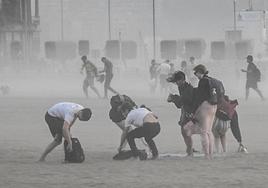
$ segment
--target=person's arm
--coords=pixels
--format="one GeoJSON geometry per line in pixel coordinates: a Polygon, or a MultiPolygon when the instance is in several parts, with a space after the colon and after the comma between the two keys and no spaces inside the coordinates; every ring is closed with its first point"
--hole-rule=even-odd
{"type": "Polygon", "coordinates": [[[98,72],[101,73],[106,72],[106,68],[107,69],[105,62],[104,65],[104,69],[98,72]]]}
{"type": "Polygon", "coordinates": [[[118,150],[120,152],[123,148],[124,144],[126,141],[126,137],[131,128],[130,124],[129,126],[125,127],[122,131],[120,143],[118,150]]]}
{"type": "Polygon", "coordinates": [[[67,149],[68,151],[72,151],[72,144],[70,132],[70,124],[66,121],[64,121],[63,130],[63,136],[68,143],[67,149]]]}
{"type": "Polygon", "coordinates": [[[178,95],[174,94],[173,96],[173,94],[169,94],[167,101],[168,102],[173,102],[177,108],[181,108],[183,104],[182,101],[182,97],[178,95]]]}
{"type": "Polygon", "coordinates": [[[80,73],[83,74],[83,70],[85,67],[85,63],[84,63],[81,68],[80,73]]]}
{"type": "Polygon", "coordinates": [[[73,120],[72,119],[71,123],[69,123],[66,121],[64,121],[63,130],[63,135],[64,139],[68,142],[67,150],[72,151],[72,145],[71,136],[70,129],[72,125],[73,125],[77,118],[77,114],[75,114],[73,120]]]}

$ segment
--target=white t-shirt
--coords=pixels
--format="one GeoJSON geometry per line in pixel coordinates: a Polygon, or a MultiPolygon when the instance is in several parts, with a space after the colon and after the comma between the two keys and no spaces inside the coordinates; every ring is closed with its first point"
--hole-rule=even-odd
{"type": "Polygon", "coordinates": [[[85,108],[84,107],[78,104],[69,102],[60,102],[62,103],[58,103],[53,106],[48,110],[48,114],[54,117],[58,117],[58,118],[62,119],[70,124],[74,119],[75,115],[74,117],[75,113],[76,113],[81,110],[85,108]]]}
{"type": "Polygon", "coordinates": [[[161,63],[157,70],[158,71],[160,75],[168,75],[170,72],[170,65],[166,63],[161,63]]]}
{"type": "Polygon", "coordinates": [[[145,108],[139,108],[131,110],[127,116],[125,121],[127,126],[127,124],[131,124],[135,126],[135,127],[139,127],[143,126],[143,122],[144,118],[147,114],[151,113],[153,113],[145,108]]]}

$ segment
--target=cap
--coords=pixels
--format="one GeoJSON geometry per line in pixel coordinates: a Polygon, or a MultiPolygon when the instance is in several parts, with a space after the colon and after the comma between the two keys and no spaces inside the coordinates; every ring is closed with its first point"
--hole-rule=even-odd
{"type": "Polygon", "coordinates": [[[203,64],[200,64],[198,65],[193,68],[194,72],[198,72],[202,74],[208,74],[208,70],[206,68],[203,64]]]}
{"type": "Polygon", "coordinates": [[[169,82],[175,82],[179,80],[185,80],[185,74],[181,71],[177,71],[175,72],[171,75],[171,76],[166,79],[168,83],[169,82]]]}

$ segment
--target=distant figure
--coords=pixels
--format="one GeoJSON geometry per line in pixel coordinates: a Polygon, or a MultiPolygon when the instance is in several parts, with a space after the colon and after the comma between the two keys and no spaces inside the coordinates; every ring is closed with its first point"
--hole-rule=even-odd
{"type": "Polygon", "coordinates": [[[167,60],[162,63],[160,65],[157,69],[157,71],[159,74],[160,85],[160,89],[161,93],[166,92],[167,92],[168,84],[166,80],[167,79],[170,72],[170,69],[169,60],[167,60]]]}
{"type": "Polygon", "coordinates": [[[77,118],[81,121],[88,121],[91,117],[92,113],[90,109],[89,108],[85,108],[79,104],[67,102],[62,102],[56,104],[47,110],[45,117],[45,120],[54,139],[47,147],[41,156],[39,160],[40,162],[44,161],[46,157],[54,148],[62,143],[62,136],[68,143],[67,149],[70,153],[73,150],[72,145],[70,129],[73,125],[77,118]]]}
{"type": "Polygon", "coordinates": [[[184,59],[181,63],[181,71],[185,74],[186,80],[188,80],[190,83],[190,79],[193,74],[194,73],[190,73],[192,72],[192,68],[191,70],[189,66],[188,66],[186,61],[184,59]]]}
{"type": "Polygon", "coordinates": [[[189,59],[189,67],[191,71],[190,72],[189,81],[191,84],[192,85],[195,87],[197,87],[198,83],[198,80],[193,73],[193,71],[192,71],[195,66],[196,66],[195,59],[192,55],[189,59]]]}
{"type": "Polygon", "coordinates": [[[83,63],[80,73],[83,74],[83,71],[85,68],[86,76],[83,82],[83,89],[84,93],[88,98],[88,88],[90,85],[90,87],[96,94],[100,99],[101,97],[97,89],[94,85],[94,80],[98,73],[97,70],[96,66],[91,62],[89,60],[88,61],[86,56],[82,56],[81,61],[82,59],[83,63]]]}
{"type": "Polygon", "coordinates": [[[133,154],[133,156],[139,156],[139,158],[141,154],[140,152],[137,148],[135,143],[135,139],[138,138],[145,138],[145,140],[149,147],[152,153],[152,159],[156,159],[158,156],[158,150],[154,141],[153,138],[159,134],[160,130],[160,125],[158,121],[158,119],[151,111],[144,107],[136,108],[131,107],[133,106],[126,103],[122,105],[121,109],[123,114],[126,118],[125,122],[126,124],[127,129],[129,129],[132,125],[136,127],[135,129],[128,132],[126,133],[128,134],[123,135],[123,139],[121,141],[120,147],[122,146],[126,138],[133,154]]]}
{"type": "Polygon", "coordinates": [[[247,64],[248,62],[247,70],[243,69],[241,69],[242,72],[246,72],[247,79],[246,80],[246,94],[245,99],[247,100],[249,96],[249,89],[251,88],[256,91],[262,100],[265,100],[261,92],[258,87],[258,83],[260,80],[259,75],[257,75],[258,70],[257,66],[253,63],[253,57],[252,55],[248,55],[247,58],[247,64]]]}
{"type": "Polygon", "coordinates": [[[159,63],[158,65],[154,59],[151,62],[150,69],[149,67],[150,77],[150,83],[149,81],[150,87],[150,91],[151,93],[155,93],[155,92],[157,85],[157,78],[158,76],[157,69],[159,65],[159,63]]]}
{"type": "Polygon", "coordinates": [[[113,65],[106,57],[102,57],[101,60],[104,64],[104,69],[99,73],[105,72],[104,90],[104,98],[108,99],[108,90],[109,90],[115,94],[119,94],[118,92],[113,89],[110,85],[113,77],[113,65]]]}
{"type": "Polygon", "coordinates": [[[170,64],[170,71],[169,75],[172,75],[175,71],[175,67],[174,63],[170,63],[169,66],[170,64]]]}

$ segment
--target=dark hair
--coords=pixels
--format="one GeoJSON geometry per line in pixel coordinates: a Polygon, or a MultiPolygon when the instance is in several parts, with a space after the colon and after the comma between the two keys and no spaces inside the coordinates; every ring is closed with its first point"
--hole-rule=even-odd
{"type": "Polygon", "coordinates": [[[192,56],[191,55],[190,60],[194,60],[196,59],[192,56]]]}
{"type": "Polygon", "coordinates": [[[185,74],[181,71],[177,71],[175,72],[171,75],[171,76],[166,79],[168,83],[169,82],[175,82],[179,80],[185,80],[185,74]]]}
{"type": "Polygon", "coordinates": [[[208,74],[208,72],[206,68],[203,64],[200,64],[196,66],[192,69],[196,72],[194,73],[198,72],[202,74],[208,74]]]}
{"type": "Polygon", "coordinates": [[[184,59],[181,63],[181,66],[187,66],[187,63],[184,59]]]}
{"type": "Polygon", "coordinates": [[[123,103],[120,107],[120,111],[123,112],[127,110],[129,110],[129,111],[133,109],[133,105],[132,105],[128,102],[123,103]]]}
{"type": "Polygon", "coordinates": [[[83,60],[85,59],[86,61],[87,57],[87,55],[86,57],[85,55],[80,58],[83,60]]]}
{"type": "Polygon", "coordinates": [[[253,61],[253,56],[252,55],[248,55],[247,58],[247,60],[252,61],[253,61]]]}
{"type": "Polygon", "coordinates": [[[85,108],[81,110],[82,114],[80,118],[81,121],[87,121],[91,118],[92,112],[89,108],[85,108]]]}
{"type": "Polygon", "coordinates": [[[104,61],[106,58],[107,57],[103,57],[102,56],[101,61],[104,61]]]}

